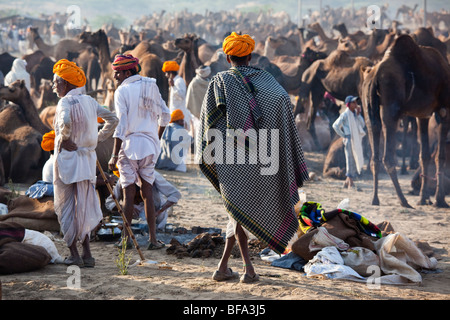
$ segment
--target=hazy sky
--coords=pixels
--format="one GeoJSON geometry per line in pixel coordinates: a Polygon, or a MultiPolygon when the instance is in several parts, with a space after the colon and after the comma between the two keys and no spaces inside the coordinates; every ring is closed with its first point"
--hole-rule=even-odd
{"type": "MultiPolygon", "coordinates": [[[[23,0],[0,0],[0,10],[5,9],[15,9],[21,13],[25,13],[36,16],[40,12],[50,14],[56,11],[63,12],[71,5],[76,5],[80,7],[83,16],[92,21],[96,16],[114,15],[118,15],[128,20],[128,23],[133,21],[139,17],[163,10],[170,12],[187,9],[192,12],[204,13],[207,9],[214,12],[222,10],[232,10],[239,6],[249,8],[259,8],[266,9],[270,7],[277,11],[285,11],[289,13],[293,21],[297,21],[299,0],[285,0],[280,1],[266,0],[245,1],[233,0],[157,0],[112,1],[102,0],[61,0],[55,1],[23,0]]],[[[419,9],[423,8],[425,0],[384,0],[380,1],[364,0],[353,0],[354,5],[356,9],[373,5],[382,6],[387,3],[389,4],[388,14],[395,15],[398,6],[406,4],[412,7],[416,4],[419,4],[419,9]]],[[[314,10],[318,10],[321,2],[323,9],[327,6],[334,7],[341,7],[339,6],[351,7],[352,0],[300,0],[302,4],[302,15],[306,14],[309,9],[314,10]]],[[[436,11],[442,9],[450,10],[450,0],[426,0],[427,4],[427,11],[436,11]]]]}

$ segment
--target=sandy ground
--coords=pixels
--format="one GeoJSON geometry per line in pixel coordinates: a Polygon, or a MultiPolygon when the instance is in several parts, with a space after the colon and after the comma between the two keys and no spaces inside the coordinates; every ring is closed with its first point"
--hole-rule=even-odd
{"type": "MultiPolygon", "coordinates": [[[[350,199],[350,209],[365,216],[374,223],[389,221],[395,229],[413,240],[427,241],[438,257],[438,273],[422,274],[423,280],[421,284],[398,286],[382,286],[377,289],[369,288],[365,283],[337,280],[308,279],[303,272],[273,267],[255,254],[254,261],[257,271],[261,276],[260,282],[253,284],[242,284],[237,280],[226,282],[214,282],[211,277],[219,261],[217,257],[203,258],[177,257],[167,254],[165,249],[157,251],[142,250],[145,258],[157,262],[151,265],[130,267],[128,275],[120,275],[116,262],[118,251],[111,242],[95,241],[91,243],[96,263],[95,268],[85,268],[74,271],[62,264],[48,265],[42,269],[33,272],[0,276],[3,300],[142,300],[146,299],[167,300],[184,300],[186,305],[191,301],[220,300],[224,301],[261,300],[404,300],[448,300],[450,296],[450,259],[449,255],[450,239],[450,209],[440,209],[429,206],[416,206],[417,196],[408,195],[412,173],[400,177],[400,182],[408,200],[414,209],[401,208],[388,175],[381,175],[380,206],[371,206],[372,178],[369,174],[358,180],[359,192],[343,190],[341,181],[321,178],[321,166],[325,155],[318,153],[305,153],[310,170],[317,172],[320,180],[308,182],[304,187],[308,200],[320,202],[325,209],[334,209],[343,198],[350,199]],[[80,280],[78,289],[74,284],[74,275],[80,280]]],[[[196,166],[190,166],[187,173],[162,172],[166,178],[180,190],[183,197],[175,207],[167,222],[189,229],[196,226],[220,228],[225,230],[228,219],[219,196],[196,166]]],[[[61,238],[55,237],[55,244],[63,257],[70,253],[61,238]]],[[[236,271],[242,271],[241,258],[233,258],[229,266],[236,271]]],[[[126,254],[131,256],[131,264],[140,258],[136,249],[129,249],[126,254]]]]}

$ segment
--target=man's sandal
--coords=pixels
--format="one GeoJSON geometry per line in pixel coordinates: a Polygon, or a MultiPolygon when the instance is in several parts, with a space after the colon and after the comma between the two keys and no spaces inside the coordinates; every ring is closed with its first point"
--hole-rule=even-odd
{"type": "Polygon", "coordinates": [[[237,279],[239,276],[238,272],[233,272],[231,268],[229,268],[228,267],[227,272],[222,272],[218,270],[215,271],[212,277],[213,280],[218,281],[224,281],[233,279],[237,279]]]}
{"type": "Polygon", "coordinates": [[[151,242],[148,244],[147,249],[148,250],[157,250],[161,249],[165,247],[165,243],[159,240],[158,240],[156,244],[154,244],[151,242]]]}
{"type": "Polygon", "coordinates": [[[259,281],[259,275],[257,274],[252,275],[254,276],[247,275],[249,274],[245,274],[240,278],[240,282],[243,283],[253,283],[259,281]]]}

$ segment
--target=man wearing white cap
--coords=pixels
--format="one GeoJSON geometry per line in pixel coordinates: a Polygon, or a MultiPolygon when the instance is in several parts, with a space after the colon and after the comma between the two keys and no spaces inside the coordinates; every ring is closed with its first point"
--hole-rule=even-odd
{"type": "Polygon", "coordinates": [[[361,171],[364,161],[362,146],[362,139],[365,135],[364,129],[365,125],[364,120],[361,114],[361,108],[358,106],[357,101],[358,97],[350,96],[346,96],[345,103],[347,108],[333,124],[333,128],[339,136],[343,137],[344,148],[346,160],[346,179],[343,186],[345,188],[353,188],[354,184],[353,180],[361,171]]]}

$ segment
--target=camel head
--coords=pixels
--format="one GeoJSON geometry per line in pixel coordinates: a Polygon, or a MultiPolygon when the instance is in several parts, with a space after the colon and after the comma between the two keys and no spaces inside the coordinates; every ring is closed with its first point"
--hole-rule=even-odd
{"type": "Polygon", "coordinates": [[[287,43],[287,39],[283,37],[281,37],[275,38],[270,36],[267,39],[267,44],[271,46],[271,47],[275,49],[284,45],[287,43]]]}
{"type": "Polygon", "coordinates": [[[85,43],[98,46],[98,45],[102,40],[107,39],[106,32],[102,29],[100,29],[94,33],[85,31],[83,32],[79,35],[79,39],[80,43],[85,43]]]}
{"type": "Polygon", "coordinates": [[[179,49],[183,50],[183,51],[187,52],[192,50],[198,38],[196,35],[192,34],[186,34],[181,38],[177,38],[175,41],[175,46],[179,49]]]}
{"type": "Polygon", "coordinates": [[[301,56],[301,60],[300,64],[305,64],[303,63],[311,64],[315,61],[320,59],[324,59],[327,57],[326,53],[319,51],[315,51],[313,50],[308,47],[302,54],[301,56]]]}
{"type": "Polygon", "coordinates": [[[338,41],[338,45],[337,50],[344,51],[350,54],[354,53],[357,49],[357,44],[350,39],[349,37],[345,37],[345,38],[340,37],[338,41]]]}
{"type": "Polygon", "coordinates": [[[14,103],[16,103],[20,100],[26,95],[30,96],[29,95],[29,93],[25,85],[25,81],[23,80],[16,80],[16,81],[12,83],[8,86],[4,86],[0,87],[0,97],[1,99],[10,101],[14,103]]]}

